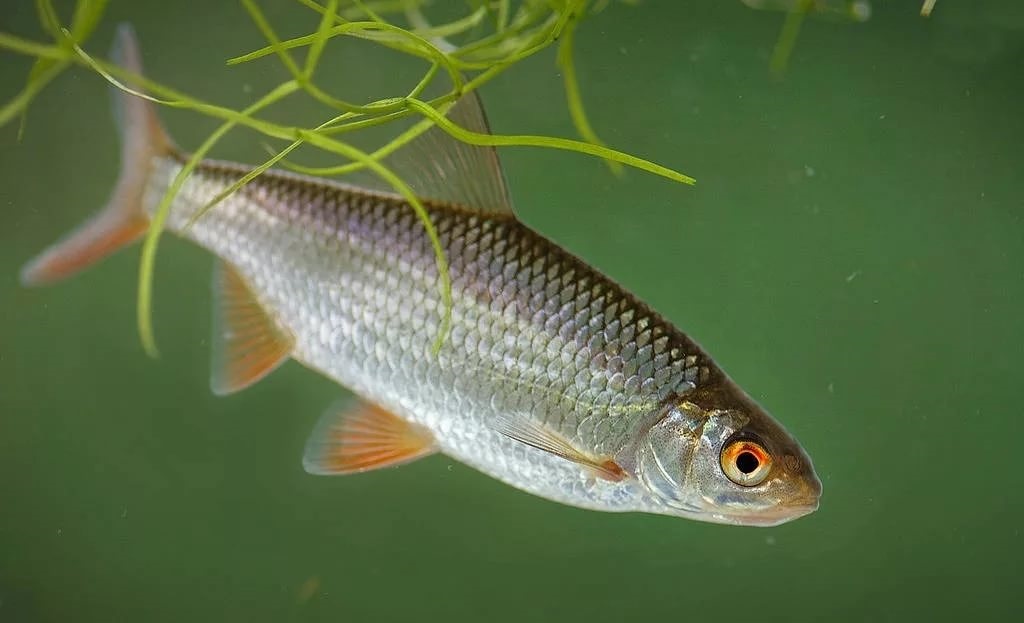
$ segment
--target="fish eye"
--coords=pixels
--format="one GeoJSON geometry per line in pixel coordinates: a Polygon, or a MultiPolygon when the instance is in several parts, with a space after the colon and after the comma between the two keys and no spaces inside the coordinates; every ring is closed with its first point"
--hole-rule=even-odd
{"type": "Polygon", "coordinates": [[[755,486],[764,481],[770,470],[772,463],[772,457],[761,444],[748,439],[742,439],[726,444],[721,452],[720,461],[721,467],[726,476],[734,483],[743,486],[755,486]]]}

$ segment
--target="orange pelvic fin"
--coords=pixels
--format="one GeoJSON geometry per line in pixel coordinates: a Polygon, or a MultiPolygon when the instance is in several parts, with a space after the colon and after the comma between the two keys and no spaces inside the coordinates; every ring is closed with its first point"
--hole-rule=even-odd
{"type": "Polygon", "coordinates": [[[219,395],[226,395],[248,387],[268,374],[288,358],[294,346],[294,340],[291,334],[277,324],[253,294],[245,280],[233,267],[222,261],[218,261],[215,267],[212,287],[214,304],[213,341],[213,358],[211,384],[212,391],[219,395]]]}
{"type": "MultiPolygon", "coordinates": [[[[115,88],[113,94],[115,114],[121,134],[121,173],[114,190],[106,206],[92,218],[24,266],[21,273],[22,284],[31,286],[48,284],[70,276],[137,240],[146,232],[149,222],[143,208],[143,198],[153,158],[171,152],[173,148],[156,115],[153,103],[115,88]]],[[[138,43],[130,26],[122,25],[118,31],[112,55],[116,63],[131,72],[141,75],[142,67],[138,43]]]]}
{"type": "Polygon", "coordinates": [[[419,426],[408,422],[374,404],[359,402],[353,405],[351,401],[344,401],[330,408],[320,420],[307,443],[303,463],[307,472],[319,475],[338,475],[364,472],[376,469],[401,465],[436,452],[434,439],[430,432],[419,426]]]}

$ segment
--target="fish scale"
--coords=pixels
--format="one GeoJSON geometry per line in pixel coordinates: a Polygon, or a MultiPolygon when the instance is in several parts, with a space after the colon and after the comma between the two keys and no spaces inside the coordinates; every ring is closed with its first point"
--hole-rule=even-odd
{"type": "MultiPolygon", "coordinates": [[[[485,217],[450,205],[427,203],[449,264],[453,301],[451,329],[438,354],[431,351],[442,317],[435,257],[424,226],[401,198],[278,172],[267,172],[185,228],[194,214],[247,171],[229,163],[206,163],[185,182],[170,214],[167,228],[197,242],[234,266],[251,284],[257,297],[296,339],[295,359],[373,401],[436,432],[443,451],[519,488],[579,505],[607,504],[609,495],[623,501],[630,486],[596,480],[574,465],[531,448],[511,450],[520,444],[495,431],[488,421],[507,413],[533,419],[565,436],[588,453],[613,456],[622,451],[661,403],[693,390],[702,354],[677,335],[621,289],[540,236],[505,216],[485,217]]],[[[163,158],[151,176],[147,204],[154,207],[182,165],[180,158],[163,158]]]]}

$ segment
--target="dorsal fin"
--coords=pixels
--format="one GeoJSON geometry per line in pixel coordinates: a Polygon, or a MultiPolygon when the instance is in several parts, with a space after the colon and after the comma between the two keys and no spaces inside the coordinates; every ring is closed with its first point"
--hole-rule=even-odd
{"type": "Polygon", "coordinates": [[[218,260],[215,266],[212,287],[214,307],[211,388],[215,394],[226,395],[248,387],[268,374],[288,358],[294,345],[294,338],[279,326],[256,299],[242,276],[228,263],[218,260]]]}
{"type": "Polygon", "coordinates": [[[426,429],[406,421],[376,405],[362,401],[343,400],[332,406],[321,418],[307,442],[303,463],[307,472],[319,475],[338,475],[356,473],[404,464],[436,452],[434,438],[426,429]]]}
{"type": "MultiPolygon", "coordinates": [[[[467,144],[455,138],[440,128],[433,126],[389,156],[384,163],[395,171],[420,198],[450,202],[486,213],[513,214],[504,174],[495,148],[467,144]]],[[[490,131],[480,98],[474,91],[463,96],[447,113],[447,119],[471,132],[490,135],[490,131]]]]}

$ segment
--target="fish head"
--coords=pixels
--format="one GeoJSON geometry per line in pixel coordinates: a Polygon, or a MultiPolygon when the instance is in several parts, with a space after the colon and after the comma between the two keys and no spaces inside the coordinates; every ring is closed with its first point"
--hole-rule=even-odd
{"type": "Polygon", "coordinates": [[[797,441],[778,422],[741,392],[739,400],[680,400],[667,406],[662,417],[646,432],[637,449],[636,475],[662,513],[711,522],[737,525],[774,526],[806,515],[817,509],[822,487],[809,457],[797,441]]]}

